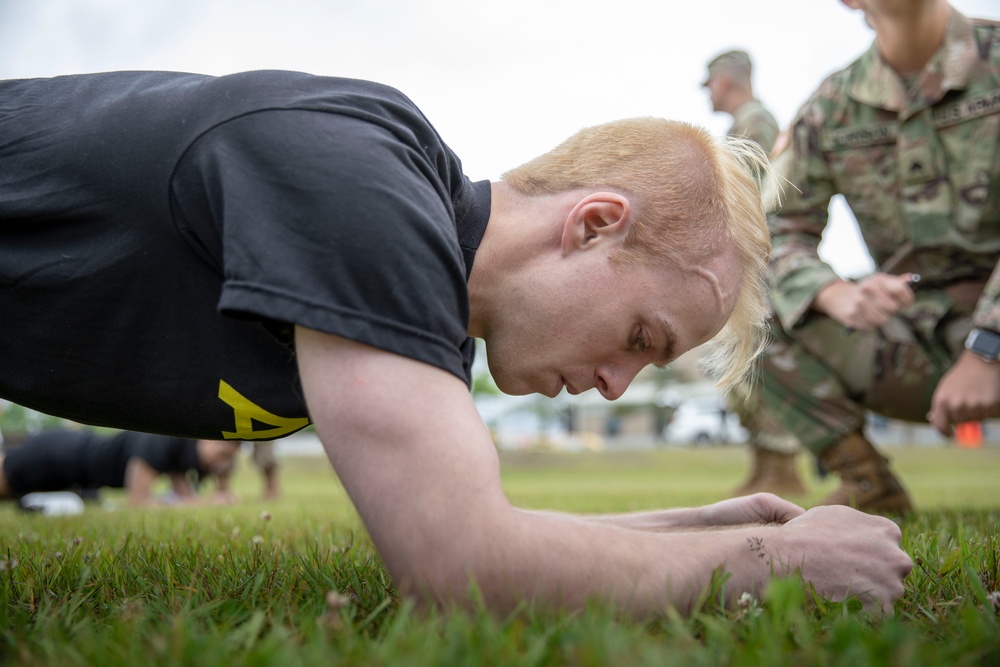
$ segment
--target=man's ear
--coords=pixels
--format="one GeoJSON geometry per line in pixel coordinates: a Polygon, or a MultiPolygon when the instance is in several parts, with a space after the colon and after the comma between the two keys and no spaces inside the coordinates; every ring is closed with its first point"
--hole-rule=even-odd
{"type": "Polygon", "coordinates": [[[564,254],[577,250],[589,249],[610,241],[622,241],[627,234],[631,221],[631,207],[628,198],[618,193],[606,192],[597,192],[586,196],[573,207],[565,219],[562,237],[562,250],[564,254]]]}

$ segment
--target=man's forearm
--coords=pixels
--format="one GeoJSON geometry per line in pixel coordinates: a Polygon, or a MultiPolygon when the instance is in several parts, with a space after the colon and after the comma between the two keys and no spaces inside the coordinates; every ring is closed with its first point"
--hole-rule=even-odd
{"type": "Polygon", "coordinates": [[[136,507],[150,505],[153,499],[152,492],[154,483],[159,473],[139,457],[131,457],[126,465],[125,484],[129,504],[136,507]]]}
{"type": "Polygon", "coordinates": [[[575,516],[513,510],[508,519],[487,524],[497,529],[463,535],[463,541],[440,542],[429,562],[435,571],[399,580],[401,591],[446,603],[469,602],[470,583],[474,581],[489,609],[506,612],[527,600],[542,608],[581,609],[590,599],[604,600],[637,617],[657,615],[670,608],[689,613],[715,572],[726,573],[726,598],[733,603],[744,591],[758,596],[772,577],[800,573],[820,594],[837,600],[856,595],[869,609],[888,611],[903,592],[902,582],[913,563],[899,548],[899,528],[891,521],[841,506],[817,508],[784,524],[658,533],[633,530],[592,522],[575,516]]]}
{"type": "Polygon", "coordinates": [[[172,489],[176,495],[187,498],[193,498],[195,494],[194,488],[190,479],[185,474],[177,473],[171,473],[170,477],[172,489]]]}
{"type": "MultiPolygon", "coordinates": [[[[715,571],[728,573],[727,597],[734,601],[742,592],[760,593],[771,575],[770,565],[791,572],[794,566],[784,568],[777,544],[770,544],[777,531],[773,526],[741,527],[723,530],[670,530],[661,526],[638,530],[611,524],[609,516],[600,521],[569,515],[514,510],[514,518],[505,531],[484,536],[485,544],[474,550],[464,562],[466,581],[455,582],[462,587],[450,589],[446,598],[462,597],[473,579],[490,608],[507,611],[526,599],[539,606],[580,609],[593,599],[606,601],[638,617],[661,613],[671,607],[687,614],[710,582],[715,571]]],[[[658,513],[643,513],[649,518],[658,513]]]]}
{"type": "Polygon", "coordinates": [[[547,510],[522,510],[537,514],[555,517],[570,518],[576,520],[634,530],[657,532],[672,530],[682,530],[688,528],[708,525],[700,508],[676,508],[670,509],[641,511],[617,514],[602,514],[580,515],[563,513],[547,510]]]}
{"type": "MultiPolygon", "coordinates": [[[[404,546],[398,543],[379,548],[402,594],[442,605],[473,603],[473,585],[489,609],[505,614],[527,600],[538,608],[580,610],[591,600],[602,600],[638,618],[658,614],[672,608],[688,614],[716,571],[727,573],[727,597],[733,601],[743,592],[759,593],[770,577],[772,563],[778,571],[793,571],[795,565],[784,566],[774,526],[736,527],[722,530],[638,529],[611,524],[612,519],[509,508],[487,516],[477,512],[476,518],[452,516],[451,521],[425,524],[421,539],[404,546]],[[479,529],[454,531],[455,525],[478,525],[479,529]]],[[[676,515],[696,515],[696,511],[679,510],[676,515]]],[[[641,513],[652,518],[657,512],[641,513]]]]}
{"type": "Polygon", "coordinates": [[[749,496],[729,499],[701,507],[652,510],[618,514],[576,515],[579,519],[630,529],[657,532],[683,530],[695,528],[723,528],[767,524],[783,524],[805,512],[802,508],[771,494],[761,493],[749,496]]]}

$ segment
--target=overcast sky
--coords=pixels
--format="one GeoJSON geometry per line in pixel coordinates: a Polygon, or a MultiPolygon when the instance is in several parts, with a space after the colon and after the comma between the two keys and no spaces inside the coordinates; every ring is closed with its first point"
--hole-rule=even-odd
{"type": "MultiPolygon", "coordinates": [[[[699,0],[692,2],[637,0],[500,0],[490,3],[473,0],[0,0],[0,79],[126,69],[159,69],[221,74],[254,69],[293,69],[319,74],[372,79],[395,86],[414,99],[461,158],[471,179],[497,178],[501,172],[543,152],[582,127],[623,117],[656,115],[699,123],[720,134],[729,126],[729,116],[712,113],[704,89],[705,64],[715,53],[735,47],[748,49],[755,61],[754,90],[784,126],[823,77],[849,63],[871,43],[872,35],[860,16],[835,0],[699,0]]],[[[855,244],[850,216],[837,211],[824,246],[824,255],[846,276],[864,271],[869,263],[855,244]]],[[[1000,19],[999,0],[956,0],[952,3],[967,15],[1000,19]]]]}

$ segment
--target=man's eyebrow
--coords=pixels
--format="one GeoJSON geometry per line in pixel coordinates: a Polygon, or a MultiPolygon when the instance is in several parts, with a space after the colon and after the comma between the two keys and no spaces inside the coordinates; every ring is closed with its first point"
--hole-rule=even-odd
{"type": "Polygon", "coordinates": [[[664,344],[660,354],[653,363],[657,368],[663,368],[674,359],[674,351],[676,347],[677,336],[669,321],[658,317],[657,321],[662,334],[664,338],[664,344]]]}

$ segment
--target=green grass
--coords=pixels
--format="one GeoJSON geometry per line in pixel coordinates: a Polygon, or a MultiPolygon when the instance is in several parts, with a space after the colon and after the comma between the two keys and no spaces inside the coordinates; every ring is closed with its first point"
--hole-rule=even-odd
{"type": "MultiPolygon", "coordinates": [[[[327,463],[309,459],[288,459],[282,475],[287,497],[274,503],[254,499],[261,487],[249,463],[241,467],[234,484],[247,501],[235,507],[137,511],[91,508],[80,517],[51,518],[23,515],[8,505],[0,510],[0,663],[26,665],[384,665],[943,665],[1000,665],[1000,617],[987,596],[1000,588],[1000,450],[910,449],[889,451],[922,511],[903,523],[903,545],[917,562],[895,616],[882,619],[863,614],[851,603],[833,604],[817,598],[795,580],[776,581],[762,600],[740,609],[721,609],[717,601],[723,581],[715,581],[696,614],[684,620],[671,614],[644,624],[621,620],[614,611],[596,606],[577,614],[546,615],[526,607],[503,619],[481,612],[418,612],[397,600],[387,575],[327,463]],[[331,589],[347,595],[346,604],[331,610],[325,598],[331,589]]],[[[613,454],[525,454],[504,456],[504,484],[513,500],[521,505],[577,511],[616,511],[715,501],[740,481],[746,454],[737,448],[613,454]]],[[[812,501],[833,484],[813,485],[812,501]]]]}

